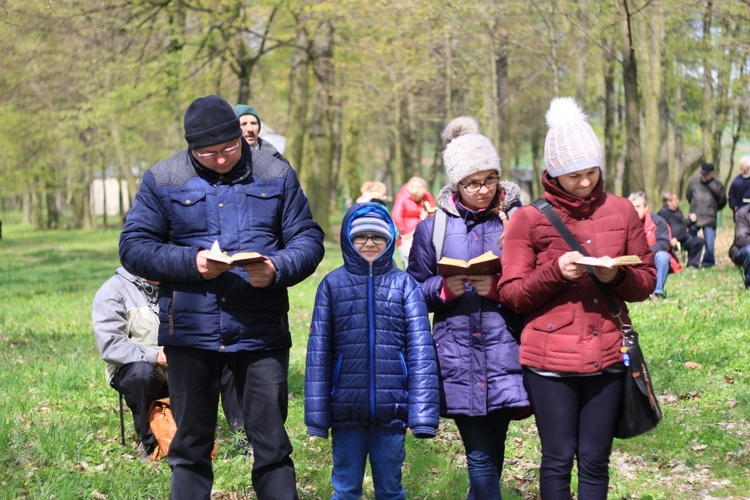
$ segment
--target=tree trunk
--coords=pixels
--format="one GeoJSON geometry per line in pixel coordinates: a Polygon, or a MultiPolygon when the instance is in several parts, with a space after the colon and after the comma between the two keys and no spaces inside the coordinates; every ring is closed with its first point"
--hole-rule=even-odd
{"type": "MultiPolygon", "coordinates": [[[[307,30],[304,25],[304,21],[300,20],[297,29],[293,52],[291,61],[289,103],[287,143],[285,154],[300,176],[304,173],[303,159],[306,133],[307,133],[308,83],[308,70],[310,62],[309,53],[309,40],[307,30]]],[[[307,190],[310,186],[304,186],[307,190]]]]}
{"type": "Polygon", "coordinates": [[[615,121],[616,108],[615,79],[615,71],[616,59],[613,57],[603,58],[604,82],[604,156],[605,190],[615,193],[615,183],[617,178],[616,151],[616,145],[615,136],[616,132],[615,121]]]}
{"type": "Polygon", "coordinates": [[[630,0],[618,0],[618,5],[620,9],[623,47],[623,60],[622,58],[625,107],[626,133],[626,153],[623,194],[638,191],[645,191],[645,184],[641,154],[639,105],[638,100],[638,75],[636,61],[633,20],[629,4],[630,0]]]}
{"type": "Polygon", "coordinates": [[[502,176],[505,180],[510,178],[511,165],[510,158],[511,154],[510,141],[510,120],[508,111],[506,105],[509,101],[510,86],[508,72],[509,67],[508,54],[504,48],[497,48],[497,52],[495,55],[496,80],[497,78],[495,102],[497,108],[498,130],[498,152],[503,164],[502,176]]]}
{"type": "Polygon", "coordinates": [[[711,127],[713,120],[713,89],[712,72],[708,68],[713,68],[711,34],[711,27],[713,4],[713,0],[705,0],[702,27],[703,67],[703,92],[701,121],[702,137],[702,145],[703,155],[706,162],[710,163],[714,163],[713,150],[713,136],[711,127]]]}
{"type": "Polygon", "coordinates": [[[326,230],[328,229],[331,202],[330,193],[335,181],[332,176],[335,144],[334,140],[333,99],[334,90],[333,43],[334,29],[329,21],[324,21],[320,26],[313,45],[315,68],[315,74],[318,76],[316,98],[311,129],[312,133],[313,149],[312,168],[305,169],[305,176],[308,195],[312,212],[315,220],[326,230]]]}

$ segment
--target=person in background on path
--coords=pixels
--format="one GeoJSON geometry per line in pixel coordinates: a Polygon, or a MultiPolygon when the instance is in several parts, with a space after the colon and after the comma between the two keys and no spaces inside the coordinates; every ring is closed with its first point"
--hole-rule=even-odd
{"type": "MultiPolygon", "coordinates": [[[[576,261],[583,256],[570,247],[545,215],[534,206],[528,204],[515,211],[507,227],[502,258],[503,273],[499,285],[499,302],[527,318],[521,336],[520,358],[541,441],[540,492],[544,500],[570,500],[572,467],[576,457],[578,466],[577,499],[605,500],[608,495],[610,454],[622,407],[624,367],[620,350],[622,343],[620,324],[613,316],[593,277],[576,261]]],[[[569,97],[552,99],[546,118],[549,127],[544,146],[545,170],[542,175],[544,199],[587,252],[593,257],[638,255],[643,263],[611,268],[594,268],[595,277],[608,288],[622,313],[622,322],[630,323],[626,302],[645,301],[655,289],[656,271],[642,224],[630,201],[605,192],[601,169],[602,159],[599,141],[575,100],[569,97]]]]}
{"type": "MultiPolygon", "coordinates": [[[[429,311],[434,312],[433,337],[436,343],[440,375],[442,416],[454,419],[465,449],[470,487],[467,499],[496,500],[501,498],[501,484],[507,433],[511,421],[528,416],[530,409],[518,357],[518,345],[509,328],[498,300],[496,285],[501,274],[441,276],[437,271],[438,251],[433,244],[433,232],[437,218],[443,214],[420,221],[415,232],[407,270],[421,285],[429,311]]],[[[499,213],[504,209],[500,186],[501,162],[489,139],[480,134],[477,121],[470,117],[458,117],[451,121],[442,133],[445,145],[443,160],[450,183],[439,194],[437,204],[445,216],[444,234],[439,244],[445,257],[468,261],[489,251],[499,259],[502,255],[501,239],[504,229],[499,213]]]]}
{"type": "Polygon", "coordinates": [[[356,199],[356,203],[363,203],[372,202],[377,203],[385,207],[387,202],[389,199],[387,195],[387,188],[385,184],[379,181],[365,181],[360,189],[361,195],[356,199]]]}
{"type": "Polygon", "coordinates": [[[403,268],[406,269],[408,262],[408,258],[412,243],[414,231],[419,222],[431,215],[436,209],[436,201],[430,192],[426,181],[420,177],[412,177],[408,182],[404,184],[395,199],[392,211],[392,216],[399,234],[396,244],[403,263],[403,268]]]}
{"type": "Polygon", "coordinates": [[[750,288],[750,203],[741,207],[735,214],[735,237],[732,245],[729,250],[729,257],[735,264],[743,268],[744,276],[744,283],[746,290],[750,288]]]}
{"type": "MultiPolygon", "coordinates": [[[[147,414],[152,402],[169,396],[167,380],[167,361],[163,347],[159,347],[157,341],[159,321],[157,300],[158,282],[143,279],[133,275],[120,266],[111,278],[100,287],[93,300],[92,320],[96,343],[102,359],[107,363],[106,375],[109,385],[122,395],[133,416],[135,430],[139,437],[142,459],[147,459],[153,452],[156,442],[148,423],[147,414]]],[[[223,409],[231,432],[238,432],[244,426],[241,408],[236,392],[231,371],[225,368],[222,378],[221,396],[223,409]]],[[[239,446],[246,452],[250,450],[246,441],[239,446]]]]}
{"type": "Polygon", "coordinates": [[[671,246],[678,251],[682,249],[687,251],[687,267],[694,269],[698,269],[700,265],[701,254],[704,247],[704,240],[700,237],[690,235],[688,229],[695,222],[697,218],[695,214],[690,214],[690,219],[686,219],[679,207],[679,198],[677,194],[669,192],[665,192],[662,196],[663,205],[657,214],[665,220],[671,229],[672,237],[671,246]]]}
{"type": "Polygon", "coordinates": [[[241,138],[242,130],[231,106],[221,97],[213,95],[194,99],[185,113],[184,123],[187,148],[150,168],[144,175],[120,238],[120,256],[123,266],[140,276],[160,281],[159,297],[160,313],[159,339],[169,362],[170,397],[177,428],[167,459],[172,472],[171,499],[209,499],[213,482],[211,453],[214,443],[221,374],[224,364],[231,368],[242,404],[246,435],[253,449],[252,487],[259,499],[298,499],[291,443],[285,427],[288,410],[288,374],[291,339],[288,316],[289,304],[288,289],[311,275],[324,257],[323,231],[312,217],[309,204],[294,171],[287,163],[253,148],[241,138]],[[262,261],[236,266],[210,259],[211,249],[216,242],[228,255],[249,250],[263,255],[262,261]]]}
{"type": "Polygon", "coordinates": [[[750,204],[750,155],[745,155],[739,159],[740,174],[734,179],[730,185],[728,193],[728,203],[734,214],[744,205],[750,204]]]}
{"type": "Polygon", "coordinates": [[[332,482],[334,499],[360,499],[366,462],[369,454],[376,499],[405,499],[406,495],[401,483],[406,427],[410,428],[417,438],[435,438],[439,420],[438,370],[427,310],[421,289],[411,276],[393,265],[395,228],[387,210],[377,203],[355,204],[349,209],[343,220],[340,238],[344,265],[328,274],[318,287],[308,343],[305,376],[305,423],[309,435],[327,438],[331,429],[333,459],[332,482]]]}
{"type": "Polygon", "coordinates": [[[665,290],[667,278],[670,272],[679,272],[682,267],[677,258],[672,252],[672,238],[669,226],[663,218],[650,212],[645,192],[639,191],[630,194],[628,198],[636,210],[643,225],[647,242],[654,255],[654,262],[657,272],[657,282],[651,298],[655,300],[666,298],[665,290]]]}
{"type": "Polygon", "coordinates": [[[702,266],[706,268],[715,266],[715,255],[714,251],[717,223],[717,214],[727,203],[727,197],[723,184],[714,178],[714,165],[709,163],[703,163],[700,169],[700,175],[691,179],[686,192],[686,198],[690,204],[690,213],[696,215],[696,223],[688,230],[692,236],[698,236],[698,231],[702,229],[705,242],[705,249],[702,260],[702,266]]]}
{"type": "Polygon", "coordinates": [[[258,113],[254,108],[244,104],[238,104],[233,107],[235,114],[239,120],[242,131],[242,136],[251,147],[263,152],[271,155],[289,164],[289,161],[270,143],[259,136],[262,124],[258,113]]]}

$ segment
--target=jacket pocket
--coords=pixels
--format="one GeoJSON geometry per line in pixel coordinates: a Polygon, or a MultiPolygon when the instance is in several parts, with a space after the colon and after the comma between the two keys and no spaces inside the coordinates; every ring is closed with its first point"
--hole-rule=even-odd
{"type": "Polygon", "coordinates": [[[343,356],[339,354],[333,373],[330,396],[334,396],[336,392],[342,364],[343,362],[343,356]]]}
{"type": "Polygon", "coordinates": [[[459,350],[451,328],[448,327],[435,334],[434,338],[441,378],[444,380],[455,376],[459,371],[461,362],[459,350]]]}
{"type": "Polygon", "coordinates": [[[409,382],[409,375],[408,366],[405,359],[403,352],[400,352],[399,355],[402,372],[404,388],[404,396],[408,397],[409,391],[408,392],[409,382]]]}
{"type": "Polygon", "coordinates": [[[264,229],[275,230],[280,227],[281,211],[281,203],[283,191],[281,185],[270,181],[268,182],[258,182],[245,186],[245,206],[242,212],[244,219],[240,227],[244,230],[257,229],[264,229]]]}
{"type": "MultiPolygon", "coordinates": [[[[550,314],[546,314],[534,320],[531,325],[532,329],[540,332],[555,333],[573,324],[575,317],[575,311],[570,310],[550,314]]],[[[570,332],[574,333],[578,336],[578,332],[570,332]]]]}
{"type": "Polygon", "coordinates": [[[189,191],[181,191],[171,192],[169,196],[173,217],[171,230],[173,235],[183,238],[187,235],[200,234],[204,234],[208,232],[208,225],[209,221],[207,209],[206,194],[205,190],[191,190],[189,191]]]}

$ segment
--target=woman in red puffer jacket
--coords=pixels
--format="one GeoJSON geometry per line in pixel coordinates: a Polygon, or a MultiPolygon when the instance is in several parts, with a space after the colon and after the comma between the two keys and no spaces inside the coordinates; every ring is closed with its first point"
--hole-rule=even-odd
{"type": "MultiPolygon", "coordinates": [[[[594,280],[577,261],[582,255],[570,248],[551,223],[536,207],[530,205],[519,208],[507,225],[502,256],[502,275],[498,286],[500,303],[527,317],[521,337],[520,360],[542,444],[540,491],[543,499],[569,499],[573,459],[578,459],[578,499],[607,499],[609,458],[621,408],[624,368],[619,350],[622,343],[619,323],[612,315],[594,280]]],[[[573,98],[553,99],[546,117],[550,128],[545,143],[544,198],[586,251],[596,257],[638,254],[641,264],[611,268],[595,268],[596,277],[610,289],[622,313],[623,322],[629,322],[626,302],[644,301],[655,288],[656,272],[640,219],[632,205],[627,199],[604,192],[599,141],[573,98]]]]}

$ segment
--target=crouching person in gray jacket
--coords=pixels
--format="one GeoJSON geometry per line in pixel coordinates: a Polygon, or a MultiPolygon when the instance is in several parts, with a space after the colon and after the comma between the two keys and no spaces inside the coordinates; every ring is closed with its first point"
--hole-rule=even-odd
{"type": "Polygon", "coordinates": [[[168,396],[167,377],[167,363],[163,348],[159,348],[157,342],[158,328],[157,283],[141,279],[120,267],[95,295],[92,310],[92,319],[97,346],[103,360],[107,362],[106,373],[108,383],[123,396],[133,415],[135,429],[141,442],[143,457],[148,456],[157,444],[149,427],[147,412],[152,401],[168,396]]]}
{"type": "MultiPolygon", "coordinates": [[[[142,460],[152,455],[157,443],[150,429],[147,415],[151,404],[154,400],[169,397],[167,369],[167,361],[163,348],[158,346],[159,309],[157,303],[158,282],[142,279],[119,267],[111,278],[99,289],[94,298],[92,310],[92,319],[96,342],[102,359],[107,363],[106,370],[107,381],[124,399],[133,416],[134,426],[141,443],[142,460]]],[[[231,371],[225,367],[222,375],[221,386],[222,406],[231,432],[239,432],[243,426],[243,416],[231,371]]],[[[241,440],[239,446],[245,453],[250,451],[249,445],[241,440]]]]}

